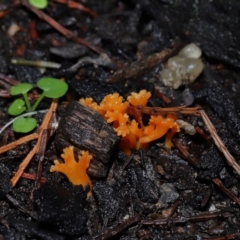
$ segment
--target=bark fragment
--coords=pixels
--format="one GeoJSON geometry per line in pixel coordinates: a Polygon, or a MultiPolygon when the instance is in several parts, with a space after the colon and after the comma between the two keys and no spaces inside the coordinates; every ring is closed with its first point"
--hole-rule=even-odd
{"type": "Polygon", "coordinates": [[[89,170],[93,175],[97,177],[102,177],[106,175],[107,170],[105,166],[108,164],[112,153],[118,141],[118,138],[112,127],[105,121],[100,114],[76,101],[73,101],[67,106],[64,117],[60,121],[58,131],[57,129],[56,143],[56,147],[60,152],[64,148],[71,145],[75,147],[76,153],[78,155],[80,150],[87,150],[91,153],[93,157],[93,161],[91,161],[89,170]],[[100,170],[96,172],[96,168],[100,170]]]}

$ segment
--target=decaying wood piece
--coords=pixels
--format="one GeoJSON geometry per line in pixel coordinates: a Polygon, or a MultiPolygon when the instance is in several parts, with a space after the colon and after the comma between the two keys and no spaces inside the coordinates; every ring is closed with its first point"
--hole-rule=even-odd
{"type": "Polygon", "coordinates": [[[93,158],[90,165],[88,172],[92,175],[96,177],[103,177],[103,173],[107,174],[106,173],[106,168],[103,166],[108,163],[112,153],[119,139],[113,129],[105,120],[100,114],[88,107],[87,107],[76,101],[72,101],[66,108],[64,115],[60,121],[59,126],[57,132],[55,144],[57,149],[62,152],[63,149],[71,145],[75,147],[76,153],[77,155],[80,150],[88,150],[92,154],[93,158]]]}
{"type": "Polygon", "coordinates": [[[180,44],[175,47],[171,49],[165,49],[159,53],[155,53],[151,55],[146,58],[140,60],[127,65],[113,74],[108,80],[108,82],[117,82],[121,80],[125,80],[138,77],[152,70],[152,69],[160,64],[165,61],[169,57],[180,49],[180,44]]]}

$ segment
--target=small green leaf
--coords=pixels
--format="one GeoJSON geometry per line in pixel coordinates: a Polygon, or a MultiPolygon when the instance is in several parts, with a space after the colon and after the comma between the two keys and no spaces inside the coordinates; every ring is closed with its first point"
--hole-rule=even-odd
{"type": "Polygon", "coordinates": [[[33,6],[39,9],[43,9],[47,7],[48,3],[48,1],[46,0],[29,0],[29,3],[33,6]]]}
{"type": "Polygon", "coordinates": [[[16,132],[27,133],[31,131],[36,127],[37,123],[36,119],[34,118],[28,118],[20,117],[16,119],[13,123],[13,130],[16,132]]]}
{"type": "Polygon", "coordinates": [[[11,115],[15,116],[19,115],[25,111],[26,110],[25,103],[22,99],[16,99],[10,106],[8,109],[8,113],[11,115]]]}
{"type": "Polygon", "coordinates": [[[68,89],[68,85],[64,82],[59,79],[47,77],[43,77],[45,78],[41,78],[37,83],[37,86],[43,90],[44,91],[43,94],[45,97],[52,98],[57,98],[61,97],[65,95],[68,89]]]}
{"type": "Polygon", "coordinates": [[[33,85],[29,83],[21,83],[15,86],[11,87],[10,92],[11,95],[13,96],[26,93],[33,88],[33,85]]]}

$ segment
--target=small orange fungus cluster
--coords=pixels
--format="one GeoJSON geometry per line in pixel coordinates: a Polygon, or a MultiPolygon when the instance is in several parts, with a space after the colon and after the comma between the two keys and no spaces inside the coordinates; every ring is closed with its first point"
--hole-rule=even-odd
{"type": "Polygon", "coordinates": [[[179,132],[179,127],[176,121],[176,116],[169,114],[165,117],[152,115],[149,121],[148,126],[140,127],[135,119],[131,119],[127,113],[128,106],[145,106],[151,96],[151,93],[144,90],[142,90],[138,93],[132,93],[127,99],[127,101],[123,101],[123,98],[117,93],[110,94],[106,96],[99,105],[95,102],[94,102],[92,98],[80,99],[80,103],[88,106],[101,114],[105,118],[108,123],[112,123],[117,135],[121,137],[120,149],[127,154],[131,154],[131,150],[139,149],[141,148],[145,149],[149,143],[167,134],[165,140],[165,146],[171,149],[172,145],[172,136],[177,132],[179,132]]]}
{"type": "Polygon", "coordinates": [[[60,156],[64,159],[64,163],[61,163],[57,160],[53,161],[55,165],[51,166],[50,171],[53,172],[57,171],[62,173],[67,176],[70,182],[74,185],[81,185],[84,187],[88,185],[91,191],[92,187],[91,181],[89,177],[86,172],[92,158],[92,155],[87,151],[81,151],[80,155],[79,156],[78,162],[76,162],[74,155],[74,150],[73,146],[69,146],[71,147],[68,147],[63,150],[63,154],[60,156]]]}

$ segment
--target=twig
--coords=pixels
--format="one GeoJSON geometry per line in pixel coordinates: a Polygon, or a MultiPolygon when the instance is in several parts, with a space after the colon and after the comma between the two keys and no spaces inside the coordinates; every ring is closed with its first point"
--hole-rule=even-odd
{"type": "Polygon", "coordinates": [[[211,137],[204,132],[200,127],[196,126],[195,129],[197,132],[204,140],[209,141],[211,137]]]}
{"type": "Polygon", "coordinates": [[[189,163],[190,163],[194,166],[199,169],[200,167],[199,163],[198,162],[195,158],[196,157],[191,156],[188,151],[186,147],[179,142],[178,141],[174,141],[174,144],[178,150],[182,153],[189,163]]]}
{"type": "Polygon", "coordinates": [[[177,107],[166,108],[158,107],[150,107],[140,106],[136,108],[141,112],[141,113],[154,115],[161,114],[182,114],[191,115],[200,116],[199,111],[201,109],[200,107],[196,107],[188,108],[183,106],[177,107]]]}
{"type": "Polygon", "coordinates": [[[134,117],[134,120],[135,118],[142,129],[144,127],[142,119],[142,114],[137,107],[133,106],[129,106],[127,110],[128,113],[134,117]]]}
{"type": "Polygon", "coordinates": [[[0,79],[1,79],[6,82],[12,85],[16,85],[20,83],[20,82],[16,80],[1,73],[0,74],[0,79]]]}
{"type": "Polygon", "coordinates": [[[38,138],[38,141],[34,148],[30,151],[26,157],[20,165],[18,170],[15,174],[11,180],[13,187],[14,187],[22,175],[24,171],[34,156],[38,151],[40,147],[40,140],[42,136],[42,131],[41,131],[38,138]]]}
{"type": "Polygon", "coordinates": [[[67,4],[67,5],[69,8],[78,9],[89,14],[92,17],[97,17],[97,14],[92,10],[86,7],[80,3],[70,0],[53,0],[56,2],[60,3],[67,4]]]}
{"type": "Polygon", "coordinates": [[[235,159],[228,150],[223,142],[218,135],[216,129],[213,125],[212,123],[205,112],[206,111],[200,110],[199,112],[202,118],[210,133],[218,149],[222,152],[225,157],[227,162],[236,172],[240,177],[240,167],[237,163],[235,159]]]}
{"type": "Polygon", "coordinates": [[[112,164],[112,167],[111,165],[109,172],[108,170],[108,175],[106,179],[106,183],[109,184],[110,184],[114,175],[114,170],[116,163],[115,165],[115,160],[112,164]]]}
{"type": "Polygon", "coordinates": [[[5,98],[10,98],[10,95],[8,90],[4,90],[0,89],[0,97],[5,98]]]}
{"type": "Polygon", "coordinates": [[[0,154],[1,154],[15,148],[20,145],[27,142],[38,138],[39,134],[35,132],[36,133],[33,133],[27,136],[21,138],[13,142],[1,147],[0,150],[0,154]]]}
{"type": "MultiPolygon", "coordinates": [[[[22,175],[22,179],[23,178],[31,180],[35,180],[36,178],[36,176],[32,174],[27,173],[23,173],[22,175]]],[[[45,183],[46,182],[46,178],[45,177],[41,177],[40,181],[42,182],[40,183],[45,183]]]]}
{"type": "Polygon", "coordinates": [[[225,187],[220,179],[216,178],[212,179],[212,181],[219,187],[222,192],[223,192],[231,199],[240,206],[240,199],[238,198],[230,191],[225,187]]]}
{"type": "Polygon", "coordinates": [[[0,20],[2,18],[10,12],[10,10],[6,10],[4,11],[0,11],[0,20]]]}
{"type": "Polygon", "coordinates": [[[37,154],[38,156],[38,164],[36,177],[34,185],[33,191],[37,189],[38,189],[39,185],[40,187],[42,173],[43,163],[44,158],[45,154],[46,147],[48,138],[48,133],[47,129],[42,130],[43,132],[43,136],[41,140],[41,143],[39,151],[37,154]]]}
{"type": "Polygon", "coordinates": [[[116,226],[110,227],[104,230],[96,236],[92,238],[95,240],[104,240],[109,239],[117,235],[127,228],[134,224],[138,223],[141,219],[139,215],[137,215],[125,220],[124,220],[116,226]]]}
{"type": "Polygon", "coordinates": [[[48,126],[53,114],[54,111],[55,113],[57,106],[57,101],[58,100],[54,99],[49,110],[46,114],[44,119],[40,127],[39,128],[39,134],[37,143],[35,146],[28,154],[20,165],[18,170],[15,174],[11,180],[13,186],[15,186],[19,179],[22,175],[24,171],[32,159],[35,154],[38,153],[39,150],[41,146],[43,134],[44,134],[44,130],[48,129],[48,126]]]}
{"type": "Polygon", "coordinates": [[[36,20],[32,20],[34,21],[31,21],[29,29],[31,37],[31,39],[36,40],[38,39],[38,33],[36,29],[36,20]]]}
{"type": "Polygon", "coordinates": [[[154,92],[154,93],[158,98],[162,99],[165,103],[169,104],[171,101],[171,99],[167,97],[167,96],[162,93],[158,87],[155,87],[154,92]]]}
{"type": "Polygon", "coordinates": [[[6,16],[10,11],[14,9],[14,7],[19,5],[19,1],[17,0],[13,1],[10,5],[6,5],[2,3],[1,2],[0,13],[0,18],[2,18],[6,16]]]}
{"type": "Polygon", "coordinates": [[[28,8],[29,10],[33,12],[41,19],[45,21],[55,29],[65,36],[67,39],[72,40],[87,47],[93,51],[99,54],[103,53],[103,50],[96,46],[81,38],[80,38],[71,31],[65,28],[52,18],[48,15],[46,14],[42,11],[38,9],[33,7],[25,0],[21,0],[21,4],[28,8]]]}
{"type": "Polygon", "coordinates": [[[142,224],[145,225],[167,225],[171,223],[176,224],[181,224],[191,222],[198,222],[207,221],[218,218],[227,218],[232,216],[233,215],[227,212],[220,212],[220,211],[218,212],[209,213],[203,214],[199,214],[192,217],[183,217],[185,216],[174,217],[162,218],[154,220],[146,220],[142,221],[142,224]]]}

